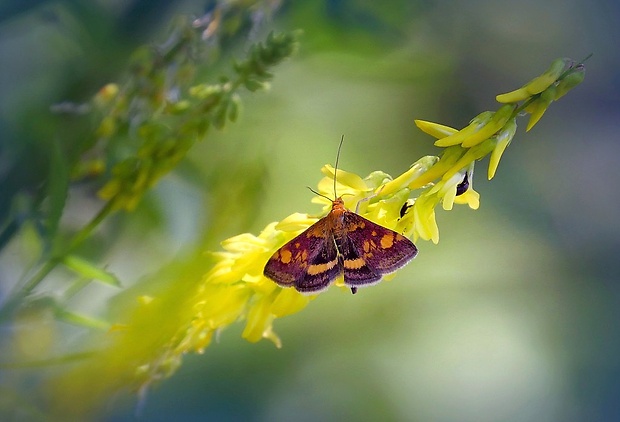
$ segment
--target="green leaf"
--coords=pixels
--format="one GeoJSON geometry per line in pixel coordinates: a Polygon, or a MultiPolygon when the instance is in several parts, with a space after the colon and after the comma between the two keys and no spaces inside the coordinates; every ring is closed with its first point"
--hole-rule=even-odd
{"type": "Polygon", "coordinates": [[[121,287],[120,280],[113,274],[96,266],[90,262],[74,255],[69,255],[63,259],[63,264],[80,276],[88,279],[92,279],[117,287],[121,287]]]}
{"type": "Polygon", "coordinates": [[[96,318],[73,312],[62,309],[57,309],[55,314],[58,319],[68,323],[84,327],[104,330],[108,330],[110,327],[110,323],[106,321],[96,318]]]}

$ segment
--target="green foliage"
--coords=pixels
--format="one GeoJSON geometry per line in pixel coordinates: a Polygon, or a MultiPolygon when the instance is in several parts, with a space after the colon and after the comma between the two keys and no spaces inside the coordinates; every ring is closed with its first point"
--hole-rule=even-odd
{"type": "MultiPolygon", "coordinates": [[[[224,12],[219,9],[199,21],[177,20],[166,42],[158,46],[141,47],[133,56],[126,81],[121,84],[112,83],[105,85],[87,104],[77,105],[65,103],[54,106],[53,111],[79,115],[87,113],[91,121],[91,132],[78,151],[74,151],[65,144],[60,133],[51,143],[45,195],[44,225],[37,235],[45,243],[53,242],[53,248],[46,248],[36,270],[18,285],[0,311],[2,318],[9,318],[60,263],[85,280],[94,280],[120,287],[120,282],[113,274],[86,260],[70,253],[91,236],[99,225],[117,210],[133,211],[144,195],[163,177],[176,168],[196,142],[206,140],[211,127],[221,129],[238,119],[241,106],[240,92],[244,87],[252,91],[268,88],[267,81],[274,77],[269,71],[296,51],[296,34],[269,34],[264,42],[251,47],[245,59],[233,65],[233,77],[226,75],[216,76],[204,71],[205,66],[213,62],[208,57],[217,50],[216,35],[221,39],[230,36],[233,26],[241,31],[242,27],[225,25],[227,19],[238,19],[240,14],[251,13],[250,9],[231,8],[224,12]],[[98,186],[103,205],[98,213],[68,240],[59,228],[70,186],[79,182],[98,186]]],[[[1,226],[7,239],[15,232],[16,225],[8,220],[1,226]]],[[[67,311],[55,314],[76,321],[87,321],[88,317],[76,317],[67,311]]],[[[69,297],[87,285],[87,281],[73,286],[69,297]]],[[[16,220],[18,214],[12,213],[7,218],[16,220]]]]}
{"type": "MultiPolygon", "coordinates": [[[[251,48],[246,60],[234,66],[236,74],[233,78],[222,76],[219,83],[186,83],[187,75],[196,73],[187,69],[177,72],[180,81],[172,87],[163,84],[165,69],[157,69],[149,65],[160,60],[169,60],[175,55],[170,52],[185,51],[185,48],[177,47],[162,55],[157,55],[146,60],[141,56],[138,65],[134,66],[134,78],[127,89],[121,89],[111,100],[112,105],[103,119],[98,131],[112,148],[108,152],[108,161],[116,162],[111,165],[111,177],[99,192],[103,199],[114,202],[114,208],[134,209],[142,196],[149,189],[163,176],[174,168],[196,141],[203,140],[207,136],[210,126],[221,130],[228,121],[234,122],[238,118],[241,101],[238,92],[242,85],[252,91],[267,88],[266,82],[273,76],[267,71],[295,52],[296,38],[293,34],[270,35],[263,44],[258,44],[251,48]],[[128,105],[136,102],[135,94],[145,107],[137,111],[128,105]],[[132,144],[130,148],[118,139],[131,136],[132,144]]],[[[191,36],[178,37],[179,42],[189,42],[191,36]]]]}
{"type": "Polygon", "coordinates": [[[92,279],[116,287],[121,287],[121,282],[114,274],[102,269],[90,262],[74,255],[66,255],[62,261],[65,266],[70,269],[78,275],[86,279],[92,279]]]}

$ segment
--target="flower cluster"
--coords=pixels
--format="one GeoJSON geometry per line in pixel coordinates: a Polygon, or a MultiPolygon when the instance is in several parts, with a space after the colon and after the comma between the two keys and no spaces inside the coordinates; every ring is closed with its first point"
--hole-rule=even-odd
{"type": "MultiPolygon", "coordinates": [[[[211,264],[198,283],[195,274],[185,275],[173,274],[182,286],[157,300],[145,299],[124,330],[116,331],[117,339],[103,354],[102,359],[110,361],[114,371],[101,364],[93,365],[66,377],[67,386],[90,382],[93,370],[109,378],[109,389],[120,383],[119,379],[131,378],[143,391],[155,380],[171,375],[178,366],[185,352],[203,352],[218,332],[238,321],[245,321],[242,337],[251,342],[269,338],[278,348],[281,343],[273,329],[274,319],[301,311],[313,297],[304,295],[291,288],[282,288],[263,275],[263,269],[268,259],[277,249],[317,221],[318,217],[296,212],[279,222],[269,223],[259,235],[245,233],[222,241],[222,251],[208,253],[211,264]],[[131,354],[117,352],[123,348],[134,350],[131,354]],[[171,325],[169,315],[176,315],[175,323],[171,325]],[[120,371],[125,378],[115,376],[120,371]],[[136,344],[137,336],[142,340],[136,344]]],[[[434,212],[440,203],[444,210],[451,210],[455,204],[465,204],[476,210],[480,203],[479,195],[473,188],[474,169],[478,161],[489,155],[487,178],[493,179],[502,155],[516,134],[516,120],[523,113],[531,115],[528,129],[534,125],[552,101],[557,99],[583,79],[584,65],[562,60],[554,63],[548,71],[518,90],[497,97],[503,104],[497,111],[481,113],[461,130],[425,121],[415,121],[421,130],[437,139],[435,145],[444,149],[438,156],[427,156],[418,160],[405,172],[394,178],[381,171],[376,171],[363,178],[355,174],[326,165],[321,169],[325,177],[318,183],[318,192],[330,199],[336,194],[344,199],[347,207],[368,219],[410,237],[438,242],[439,232],[434,212]]],[[[317,196],[312,201],[324,204],[326,211],[332,204],[325,198],[317,196]]],[[[59,383],[54,383],[54,391],[60,391],[59,383]]]]}
{"type": "MultiPolygon", "coordinates": [[[[426,156],[415,162],[407,171],[395,178],[381,171],[372,172],[365,178],[343,170],[336,171],[331,165],[324,166],[322,171],[325,176],[318,184],[318,192],[326,197],[342,196],[346,206],[369,220],[417,239],[439,242],[439,232],[435,217],[435,209],[441,203],[443,210],[451,210],[454,204],[466,204],[472,209],[478,209],[481,197],[473,188],[474,167],[477,161],[490,155],[487,174],[489,180],[494,177],[501,157],[516,133],[518,116],[522,113],[531,114],[528,130],[538,121],[552,100],[558,99],[584,78],[584,66],[561,58],[554,62],[545,73],[516,91],[498,96],[498,101],[504,103],[496,112],[486,111],[475,117],[468,126],[460,130],[434,123],[419,120],[415,123],[423,131],[437,139],[434,145],[445,148],[439,156],[426,156]]],[[[277,249],[317,221],[316,217],[296,213],[277,223],[271,223],[257,236],[247,233],[225,240],[222,244],[224,251],[215,253],[216,264],[205,276],[199,295],[196,316],[187,335],[192,348],[202,350],[209,342],[212,332],[238,319],[247,320],[243,336],[252,342],[266,337],[279,346],[280,342],[273,332],[272,323],[275,318],[300,311],[310,300],[293,289],[282,288],[263,276],[263,268],[267,260],[277,249]]],[[[313,202],[324,203],[324,214],[332,204],[321,196],[315,196],[313,202]]]]}

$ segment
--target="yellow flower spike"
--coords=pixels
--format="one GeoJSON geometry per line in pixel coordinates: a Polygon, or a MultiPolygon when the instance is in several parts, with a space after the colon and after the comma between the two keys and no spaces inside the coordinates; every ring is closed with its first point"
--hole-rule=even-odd
{"type": "Polygon", "coordinates": [[[570,90],[581,83],[585,77],[585,67],[581,66],[576,70],[565,77],[557,84],[557,88],[554,100],[556,101],[566,94],[570,90]]]}
{"type": "Polygon", "coordinates": [[[513,119],[507,123],[504,128],[496,137],[497,142],[495,147],[491,153],[488,169],[488,180],[491,180],[494,176],[496,172],[499,162],[503,153],[507,147],[510,143],[514,136],[517,128],[516,119],[513,119]]]}
{"type": "MultiPolygon", "coordinates": [[[[439,157],[433,156],[425,156],[412,165],[409,170],[392,180],[383,185],[381,192],[384,195],[390,195],[406,187],[410,187],[415,181],[428,171],[439,161],[439,157]]],[[[423,184],[429,183],[427,182],[423,184]]]]}
{"type": "Polygon", "coordinates": [[[526,132],[530,130],[540,119],[543,115],[554,99],[556,94],[556,86],[551,86],[544,91],[543,91],[538,99],[532,103],[534,107],[527,125],[526,128],[526,132]]]}
{"type": "Polygon", "coordinates": [[[507,104],[500,107],[494,114],[490,122],[473,135],[462,141],[461,147],[470,148],[481,143],[499,131],[513,115],[516,106],[511,104],[507,104]]]}
{"type": "MultiPolygon", "coordinates": [[[[237,321],[245,321],[242,337],[253,343],[266,338],[280,348],[281,342],[273,330],[274,319],[301,311],[313,297],[300,294],[294,289],[281,288],[263,276],[263,269],[270,256],[289,239],[318,220],[305,214],[293,214],[280,222],[268,224],[259,236],[239,235],[224,241],[220,252],[209,254],[206,269],[203,255],[198,257],[188,266],[170,268],[160,279],[173,280],[169,290],[162,290],[151,300],[146,300],[123,319],[124,327],[108,333],[110,346],[105,348],[97,359],[89,359],[84,366],[50,383],[49,389],[55,396],[56,408],[64,410],[73,406],[94,407],[103,396],[130,385],[144,392],[153,381],[170,375],[177,367],[183,355],[193,351],[202,352],[216,335],[237,321]]],[[[434,123],[416,120],[416,125],[423,131],[437,138],[437,145],[446,147],[439,157],[425,157],[394,179],[384,172],[374,172],[364,179],[354,174],[338,170],[338,195],[346,194],[347,206],[353,210],[358,199],[369,198],[360,208],[361,215],[403,234],[439,243],[439,231],[436,220],[436,209],[441,202],[443,209],[452,209],[455,204],[466,204],[474,210],[480,206],[480,196],[473,188],[471,173],[476,160],[490,153],[488,176],[493,178],[502,155],[517,130],[512,107],[506,106],[495,113],[485,112],[473,120],[471,125],[460,131],[434,123]],[[463,179],[467,173],[469,185],[463,179]]],[[[108,196],[112,206],[128,208],[136,204],[144,189],[172,167],[188,147],[164,133],[147,133],[140,151],[112,168],[111,178],[99,194],[108,196]],[[151,169],[148,160],[154,160],[151,169]]],[[[545,110],[544,101],[555,100],[584,78],[577,66],[560,75],[561,80],[538,78],[520,90],[526,98],[531,98],[532,125],[545,110]],[[535,94],[541,85],[549,84],[535,94]]],[[[326,165],[319,190],[329,198],[333,197],[334,168],[326,165]]],[[[193,93],[198,96],[214,95],[207,89],[193,93]]],[[[332,204],[317,197],[327,206],[332,204]]],[[[343,285],[341,277],[335,284],[343,285]]],[[[116,97],[115,106],[122,98],[116,97]]]]}
{"type": "Polygon", "coordinates": [[[484,157],[494,149],[496,142],[495,137],[487,139],[483,142],[469,149],[443,176],[442,180],[447,180],[453,177],[457,173],[475,161],[484,157]]]}
{"type": "Polygon", "coordinates": [[[502,94],[496,96],[496,100],[501,103],[515,103],[526,99],[543,91],[555,83],[562,74],[567,64],[567,59],[556,59],[546,71],[541,75],[535,78],[517,90],[502,94]]]}
{"type": "Polygon", "coordinates": [[[448,136],[452,135],[458,132],[458,130],[454,128],[436,123],[422,120],[414,120],[417,127],[424,132],[438,139],[444,138],[448,136]]]}
{"type": "MultiPolygon", "coordinates": [[[[485,127],[491,120],[494,114],[492,111],[484,111],[471,120],[470,124],[456,133],[440,139],[435,142],[434,145],[440,147],[445,147],[459,145],[466,139],[477,133],[485,127]]],[[[491,132],[487,137],[491,136],[494,132],[491,132]]]]}

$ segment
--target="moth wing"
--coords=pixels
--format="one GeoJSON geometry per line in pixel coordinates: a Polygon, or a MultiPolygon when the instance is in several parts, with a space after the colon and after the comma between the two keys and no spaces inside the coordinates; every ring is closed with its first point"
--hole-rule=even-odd
{"type": "Polygon", "coordinates": [[[332,234],[328,229],[325,218],[323,218],[276,251],[268,261],[264,269],[264,275],[284,287],[294,287],[302,293],[315,293],[327,288],[333,280],[342,273],[342,264],[332,234]]]}
{"type": "Polygon", "coordinates": [[[417,255],[418,250],[411,241],[401,234],[372,222],[352,212],[348,211],[344,216],[344,224],[347,229],[345,238],[341,242],[343,247],[339,250],[343,253],[344,263],[345,283],[350,286],[356,286],[375,283],[380,280],[383,275],[391,273],[404,266],[417,255]]]}

